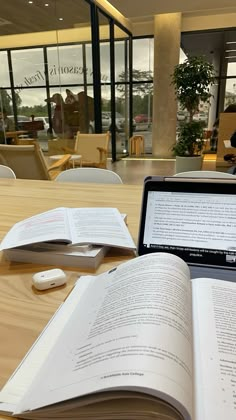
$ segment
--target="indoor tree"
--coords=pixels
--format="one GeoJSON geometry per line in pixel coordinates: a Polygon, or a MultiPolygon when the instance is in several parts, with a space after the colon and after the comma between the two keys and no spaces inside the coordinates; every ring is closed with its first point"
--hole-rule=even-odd
{"type": "Polygon", "coordinates": [[[172,150],[176,156],[193,156],[200,153],[203,147],[203,127],[202,122],[193,120],[194,114],[199,111],[200,102],[209,102],[212,95],[210,91],[211,86],[214,82],[214,66],[208,62],[206,58],[202,56],[190,56],[182,63],[176,65],[172,77],[172,83],[175,88],[176,99],[179,101],[181,108],[187,110],[189,114],[189,119],[181,124],[178,131],[178,140],[173,146],[172,150]]]}

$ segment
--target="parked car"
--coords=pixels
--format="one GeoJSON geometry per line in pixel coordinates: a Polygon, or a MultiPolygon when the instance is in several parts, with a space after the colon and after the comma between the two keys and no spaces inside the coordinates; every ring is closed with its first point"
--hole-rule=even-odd
{"type": "Polygon", "coordinates": [[[208,120],[208,114],[203,112],[200,112],[199,115],[199,120],[202,121],[207,122],[208,120]]]}
{"type": "MultiPolygon", "coordinates": [[[[109,111],[103,111],[102,114],[102,131],[105,132],[110,130],[111,128],[111,112],[109,111]]],[[[118,132],[124,132],[125,128],[125,123],[126,123],[125,117],[120,114],[121,113],[116,112],[116,117],[115,122],[116,128],[118,132]]],[[[89,132],[94,132],[94,121],[91,121],[90,124],[89,128],[89,132]]],[[[136,129],[136,123],[134,119],[133,120],[133,131],[137,130],[136,129]]],[[[127,121],[128,125],[129,123],[129,121],[127,121]]]]}
{"type": "MultiPolygon", "coordinates": [[[[115,123],[117,131],[120,132],[124,131],[125,129],[126,120],[124,116],[123,116],[118,112],[116,112],[115,117],[115,123]]],[[[136,123],[134,119],[132,119],[132,126],[134,132],[136,128],[136,123]]],[[[111,112],[107,112],[108,115],[110,119],[110,123],[111,121],[111,112]]],[[[127,125],[129,125],[129,120],[127,120],[127,125]]]]}
{"type": "Polygon", "coordinates": [[[49,129],[49,118],[46,116],[43,117],[41,116],[37,117],[34,117],[34,120],[37,121],[43,121],[44,129],[47,134],[47,130],[49,129]]]}
{"type": "MultiPolygon", "coordinates": [[[[109,113],[107,112],[102,112],[102,131],[105,132],[110,130],[111,122],[111,118],[109,113]]],[[[89,126],[89,133],[93,133],[95,132],[95,128],[94,121],[90,121],[89,126]]]]}
{"type": "Polygon", "coordinates": [[[193,120],[196,121],[200,121],[207,122],[208,118],[208,115],[207,114],[203,112],[200,112],[193,115],[193,120]]]}
{"type": "MultiPolygon", "coordinates": [[[[28,122],[31,121],[31,118],[27,116],[21,115],[17,115],[17,125],[19,130],[23,130],[24,129],[23,124],[24,122],[28,122]]],[[[9,115],[8,118],[13,122],[11,123],[15,124],[14,115],[9,115]]]]}
{"type": "Polygon", "coordinates": [[[186,118],[186,113],[183,111],[178,111],[177,114],[177,120],[180,121],[184,121],[186,118]]]}
{"type": "Polygon", "coordinates": [[[140,123],[150,123],[152,122],[152,118],[146,114],[139,114],[135,116],[134,119],[137,124],[140,123]]]}
{"type": "MultiPolygon", "coordinates": [[[[36,121],[42,121],[44,126],[44,129],[37,132],[37,135],[39,139],[44,139],[48,138],[49,134],[50,134],[49,131],[50,126],[49,125],[49,117],[47,116],[40,116],[33,119],[36,121]]],[[[57,137],[53,129],[52,131],[53,137],[57,137]]]]}

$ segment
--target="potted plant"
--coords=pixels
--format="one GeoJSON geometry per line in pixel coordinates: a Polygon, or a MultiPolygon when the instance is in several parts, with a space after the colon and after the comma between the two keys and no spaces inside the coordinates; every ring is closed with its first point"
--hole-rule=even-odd
{"type": "Polygon", "coordinates": [[[204,143],[203,137],[204,131],[204,127],[202,121],[194,121],[193,118],[194,114],[199,111],[200,101],[209,102],[212,95],[210,92],[210,88],[214,81],[214,68],[212,64],[207,61],[204,57],[198,56],[189,56],[183,63],[176,65],[172,77],[172,84],[174,85],[176,97],[182,109],[188,111],[188,119],[179,125],[177,142],[173,145],[172,150],[176,158],[176,173],[192,170],[197,170],[201,169],[202,161],[202,151],[204,143]]]}

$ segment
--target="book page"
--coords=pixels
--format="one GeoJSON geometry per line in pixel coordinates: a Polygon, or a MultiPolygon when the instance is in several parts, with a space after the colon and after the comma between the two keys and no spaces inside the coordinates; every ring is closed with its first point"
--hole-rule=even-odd
{"type": "Polygon", "coordinates": [[[67,214],[64,208],[56,208],[56,209],[45,212],[26,219],[15,224],[7,234],[1,243],[0,251],[1,250],[12,248],[26,245],[32,243],[51,241],[61,241],[69,243],[70,241],[70,233],[68,227],[67,214]]]}
{"type": "MultiPolygon", "coordinates": [[[[35,380],[30,391],[19,405],[16,411],[20,412],[95,392],[110,390],[123,390],[142,391],[161,398],[172,404],[181,412],[185,419],[190,419],[192,411],[192,347],[191,324],[191,283],[189,279],[189,270],[186,264],[176,256],[162,253],[141,256],[96,277],[83,277],[81,283],[87,279],[89,284],[75,309],[35,380]]],[[[71,293],[81,294],[78,287],[71,293]]]]}
{"type": "MultiPolygon", "coordinates": [[[[17,405],[21,400],[33,381],[35,376],[42,366],[64,326],[68,321],[72,312],[78,304],[79,300],[79,296],[75,293],[70,293],[66,300],[66,304],[62,304],[56,312],[24,358],[21,363],[5,385],[0,392],[0,412],[3,411],[6,404],[9,406],[8,409],[11,407],[10,411],[14,411],[17,405]]],[[[80,282],[80,293],[88,286],[88,282],[80,282]]],[[[78,289],[78,283],[73,287],[78,289]]]]}
{"type": "Polygon", "coordinates": [[[194,345],[195,399],[195,420],[210,420],[208,419],[221,420],[223,419],[232,420],[236,419],[236,283],[229,282],[204,278],[192,280],[193,306],[194,345]]]}
{"type": "Polygon", "coordinates": [[[116,247],[124,248],[135,249],[136,247],[122,216],[116,208],[70,208],[68,211],[71,234],[73,244],[80,243],[87,243],[101,245],[118,246],[116,247]]]}

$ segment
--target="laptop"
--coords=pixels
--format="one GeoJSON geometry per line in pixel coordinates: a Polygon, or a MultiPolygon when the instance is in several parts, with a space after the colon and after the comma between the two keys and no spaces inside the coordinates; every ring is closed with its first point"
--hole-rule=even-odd
{"type": "Polygon", "coordinates": [[[141,212],[137,255],[142,255],[153,252],[163,252],[172,253],[180,257],[189,265],[192,278],[201,277],[208,277],[232,281],[236,281],[236,180],[226,179],[183,178],[173,177],[147,177],[144,181],[143,198],[141,212]]]}

